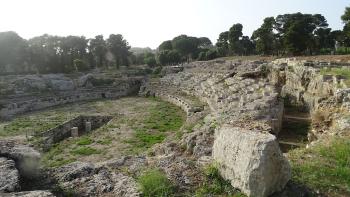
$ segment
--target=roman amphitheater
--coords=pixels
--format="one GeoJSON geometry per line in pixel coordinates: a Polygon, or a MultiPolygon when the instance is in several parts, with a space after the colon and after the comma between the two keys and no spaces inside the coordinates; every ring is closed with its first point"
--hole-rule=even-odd
{"type": "Polygon", "coordinates": [[[332,74],[331,69],[350,69],[348,62],[334,61],[314,61],[291,58],[272,60],[231,60],[219,59],[211,61],[200,61],[173,66],[163,67],[160,73],[153,74],[143,67],[121,70],[117,72],[96,70],[90,73],[4,76],[0,80],[0,196],[143,196],[138,183],[138,177],[150,169],[159,169],[176,188],[176,196],[195,196],[208,179],[204,169],[208,166],[215,166],[222,177],[232,189],[232,196],[311,196],[317,192],[295,182],[293,176],[295,163],[308,157],[294,157],[298,149],[309,150],[333,136],[349,136],[350,120],[350,92],[348,80],[340,75],[332,74]]]}

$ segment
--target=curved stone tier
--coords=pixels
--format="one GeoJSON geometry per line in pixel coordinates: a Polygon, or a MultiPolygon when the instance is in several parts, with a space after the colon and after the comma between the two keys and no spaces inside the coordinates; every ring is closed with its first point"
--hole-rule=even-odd
{"type": "Polygon", "coordinates": [[[193,110],[194,104],[181,97],[182,93],[207,104],[212,112],[204,119],[211,127],[199,127],[183,137],[183,141],[195,156],[200,157],[212,154],[213,161],[218,163],[220,171],[225,178],[231,180],[233,186],[238,188],[250,196],[266,196],[282,189],[291,177],[289,164],[280,151],[276,138],[273,134],[278,134],[281,128],[283,113],[283,102],[279,99],[279,95],[274,86],[266,79],[264,71],[266,64],[262,62],[247,62],[214,61],[210,62],[195,62],[184,65],[184,71],[176,73],[171,73],[158,80],[154,79],[148,80],[141,89],[140,95],[152,95],[176,104],[186,111],[189,116],[197,113],[193,110]],[[213,133],[212,127],[215,131],[214,142],[209,143],[213,133]]]}

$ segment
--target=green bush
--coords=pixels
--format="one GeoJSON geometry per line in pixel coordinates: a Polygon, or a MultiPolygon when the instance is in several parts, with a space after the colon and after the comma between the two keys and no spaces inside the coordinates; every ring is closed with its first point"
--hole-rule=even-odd
{"type": "Polygon", "coordinates": [[[77,71],[85,71],[89,70],[89,66],[82,60],[80,59],[75,59],[73,62],[75,67],[77,71]]]}
{"type": "Polygon", "coordinates": [[[205,52],[200,52],[198,56],[198,59],[196,60],[202,61],[206,61],[207,59],[207,53],[205,52]]]}
{"type": "Polygon", "coordinates": [[[211,49],[207,51],[206,54],[206,58],[207,60],[211,60],[217,58],[218,57],[218,53],[216,49],[211,49]]]}
{"type": "Polygon", "coordinates": [[[138,178],[138,182],[140,186],[140,188],[143,194],[143,196],[148,197],[165,197],[172,196],[173,192],[174,192],[174,188],[172,184],[167,178],[165,174],[159,170],[155,169],[151,169],[153,170],[149,170],[144,173],[138,178]]]}
{"type": "Polygon", "coordinates": [[[144,59],[144,63],[151,67],[152,67],[156,66],[156,62],[157,64],[155,57],[153,56],[151,57],[147,57],[144,59]]]}
{"type": "Polygon", "coordinates": [[[338,49],[337,47],[336,54],[341,55],[343,55],[350,54],[350,47],[339,47],[338,49]]]}

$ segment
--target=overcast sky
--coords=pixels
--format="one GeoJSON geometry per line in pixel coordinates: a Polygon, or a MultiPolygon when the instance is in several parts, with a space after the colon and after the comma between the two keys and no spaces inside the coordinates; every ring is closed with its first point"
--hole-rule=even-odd
{"type": "Polygon", "coordinates": [[[21,36],[26,39],[46,33],[59,36],[76,35],[83,35],[89,38],[102,33],[106,38],[109,34],[122,34],[133,47],[147,47],[156,48],[162,41],[171,39],[177,35],[184,34],[199,37],[203,36],[208,37],[215,43],[219,33],[228,30],[235,23],[243,23],[243,34],[250,36],[252,32],[260,26],[264,18],[270,16],[275,16],[279,14],[300,12],[313,14],[318,12],[326,17],[332,29],[342,29],[343,25],[340,18],[344,11],[346,6],[350,6],[350,2],[346,0],[0,0],[0,31],[15,31],[21,36]]]}

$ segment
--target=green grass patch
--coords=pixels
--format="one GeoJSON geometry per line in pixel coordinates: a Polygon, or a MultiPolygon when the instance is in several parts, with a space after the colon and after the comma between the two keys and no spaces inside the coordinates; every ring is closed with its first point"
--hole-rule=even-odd
{"type": "Polygon", "coordinates": [[[229,196],[238,197],[242,197],[246,196],[244,195],[240,192],[231,186],[230,182],[223,179],[221,176],[217,167],[217,165],[213,164],[210,165],[204,168],[203,172],[205,176],[205,180],[202,185],[198,188],[197,189],[195,193],[195,196],[199,197],[214,196],[229,196]]]}
{"type": "Polygon", "coordinates": [[[345,78],[346,80],[345,79],[345,84],[348,86],[350,86],[350,69],[348,68],[323,68],[320,70],[320,74],[323,75],[339,75],[345,78]]]}
{"type": "Polygon", "coordinates": [[[172,196],[174,192],[174,187],[170,181],[162,171],[156,169],[152,169],[145,172],[138,178],[138,182],[142,193],[144,197],[165,197],[172,196]]]}
{"type": "Polygon", "coordinates": [[[107,145],[113,144],[112,143],[113,138],[108,136],[103,139],[97,141],[98,144],[107,145]]]}
{"type": "Polygon", "coordinates": [[[87,147],[83,146],[85,147],[80,147],[76,148],[70,152],[73,154],[78,155],[82,155],[86,156],[94,154],[100,154],[101,152],[102,151],[89,147],[87,147]]]}
{"type": "Polygon", "coordinates": [[[58,167],[76,161],[76,160],[77,159],[70,155],[66,155],[65,156],[63,147],[59,145],[56,145],[49,150],[49,151],[44,154],[41,161],[44,166],[49,167],[58,167]]]}
{"type": "Polygon", "coordinates": [[[159,101],[155,107],[150,110],[150,115],[144,122],[144,127],[145,129],[149,129],[156,130],[162,132],[171,131],[175,131],[179,129],[182,125],[185,119],[185,116],[183,111],[178,107],[171,104],[167,102],[163,102],[158,100],[159,101]]]}
{"type": "Polygon", "coordinates": [[[94,141],[88,137],[83,137],[79,139],[76,143],[78,145],[89,145],[93,143],[94,141]]]}
{"type": "Polygon", "coordinates": [[[350,138],[332,138],[328,144],[317,144],[317,145],[307,149],[298,149],[294,150],[289,153],[293,171],[293,180],[299,183],[304,184],[313,189],[318,190],[331,196],[350,196],[350,138]]]}
{"type": "Polygon", "coordinates": [[[150,109],[148,116],[140,120],[129,121],[129,126],[132,126],[135,133],[133,138],[123,141],[131,145],[131,153],[138,153],[146,150],[151,147],[155,144],[160,143],[164,140],[169,132],[176,132],[180,129],[183,124],[185,120],[185,113],[178,107],[171,104],[167,102],[160,101],[159,99],[153,99],[158,103],[150,109]]]}

